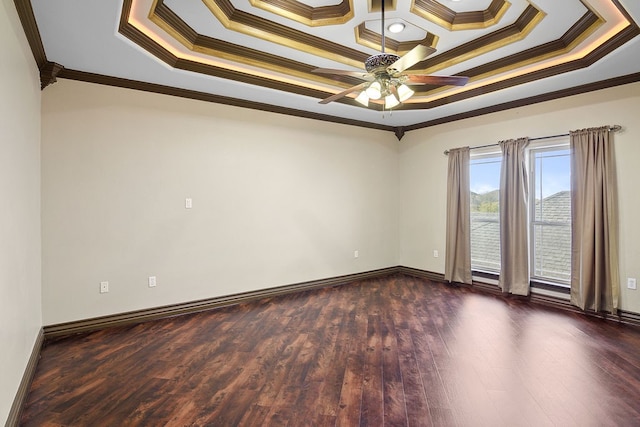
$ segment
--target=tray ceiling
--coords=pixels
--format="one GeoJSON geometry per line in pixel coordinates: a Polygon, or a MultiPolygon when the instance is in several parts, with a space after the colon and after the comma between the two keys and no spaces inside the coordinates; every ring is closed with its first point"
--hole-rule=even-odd
{"type": "Polygon", "coordinates": [[[76,0],[14,0],[42,74],[44,88],[60,77],[127,87],[319,119],[396,131],[399,137],[408,130],[554,98],[640,80],[640,2],[632,0],[474,0],[386,0],[386,24],[402,22],[406,29],[397,35],[386,32],[385,52],[402,55],[419,43],[436,50],[427,59],[411,68],[408,73],[469,76],[469,83],[464,87],[415,85],[416,94],[396,109],[385,111],[379,103],[364,107],[354,101],[356,93],[322,106],[318,101],[362,82],[354,77],[311,73],[317,67],[362,71],[364,60],[382,50],[380,0],[114,0],[95,2],[76,0]]]}

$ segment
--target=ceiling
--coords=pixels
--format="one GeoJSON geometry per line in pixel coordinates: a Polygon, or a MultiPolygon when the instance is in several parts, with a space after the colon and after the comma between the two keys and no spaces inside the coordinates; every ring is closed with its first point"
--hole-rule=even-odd
{"type": "Polygon", "coordinates": [[[408,130],[640,80],[640,1],[627,0],[385,0],[385,23],[403,22],[406,30],[396,35],[385,31],[385,52],[402,55],[419,43],[434,48],[435,52],[408,72],[470,77],[469,83],[464,87],[419,85],[413,98],[389,112],[377,104],[364,107],[354,101],[356,93],[329,104],[319,104],[320,100],[362,82],[354,77],[312,73],[317,67],[359,71],[368,57],[381,52],[381,0],[14,0],[41,74],[43,88],[61,78],[94,82],[318,119],[394,131],[399,139],[408,130]]]}

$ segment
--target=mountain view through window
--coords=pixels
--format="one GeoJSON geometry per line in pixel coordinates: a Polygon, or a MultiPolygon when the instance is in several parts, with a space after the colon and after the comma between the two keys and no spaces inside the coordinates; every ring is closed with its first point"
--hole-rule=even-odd
{"type": "Polygon", "coordinates": [[[472,269],[475,271],[500,272],[500,234],[499,211],[499,190],[501,159],[500,155],[478,157],[471,159],[470,166],[471,214],[471,255],[472,269]]]}

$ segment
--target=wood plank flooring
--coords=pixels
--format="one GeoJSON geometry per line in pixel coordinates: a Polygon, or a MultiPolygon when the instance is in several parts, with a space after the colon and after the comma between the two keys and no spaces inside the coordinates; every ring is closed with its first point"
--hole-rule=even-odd
{"type": "Polygon", "coordinates": [[[46,343],[20,423],[25,426],[634,426],[640,425],[640,330],[584,316],[555,311],[514,299],[507,299],[400,274],[381,279],[367,280],[336,287],[271,298],[212,311],[105,330],[46,343]]]}

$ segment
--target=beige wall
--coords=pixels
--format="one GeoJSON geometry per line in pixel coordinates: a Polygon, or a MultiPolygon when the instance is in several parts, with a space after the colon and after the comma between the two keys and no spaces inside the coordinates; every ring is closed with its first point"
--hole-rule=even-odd
{"type": "Polygon", "coordinates": [[[0,342],[2,346],[0,353],[0,425],[5,422],[42,323],[41,315],[40,274],[40,92],[38,72],[11,0],[3,0],[0,6],[0,51],[2,55],[0,62],[0,198],[3,202],[0,206],[0,342]]]}
{"type": "MultiPolygon", "coordinates": [[[[444,269],[446,157],[441,152],[456,146],[484,144],[519,135],[543,136],[589,126],[620,123],[626,130],[615,135],[620,189],[621,277],[640,277],[633,262],[640,249],[632,237],[640,235],[632,216],[639,207],[631,184],[637,180],[635,164],[640,153],[633,141],[640,135],[632,121],[638,113],[640,85],[629,85],[407,133],[400,144],[392,134],[150,94],[63,80],[43,92],[43,306],[45,325],[381,268],[398,264],[442,273],[444,269]],[[99,281],[110,281],[110,293],[102,295],[98,292],[99,281]],[[146,284],[148,275],[157,275],[158,286],[151,290],[146,284]],[[184,209],[184,198],[193,197],[194,209],[184,209]],[[432,250],[438,250],[442,256],[434,259],[432,250]],[[359,259],[353,259],[353,250],[360,251],[359,259]]],[[[639,294],[623,286],[621,308],[640,313],[639,294]]]]}
{"type": "Polygon", "coordinates": [[[51,324],[372,270],[397,265],[397,139],[389,133],[92,84],[62,80],[43,92],[42,110],[43,252],[43,324],[51,324]],[[102,295],[98,292],[100,281],[109,281],[111,292],[102,295]],[[157,276],[157,288],[148,288],[147,277],[157,276]],[[193,209],[184,209],[186,197],[193,198],[193,209]]]}
{"type": "Polygon", "coordinates": [[[621,296],[621,309],[640,313],[640,290],[627,290],[626,277],[640,278],[640,235],[638,183],[640,183],[640,128],[637,121],[640,116],[640,83],[627,85],[456,122],[411,132],[404,137],[400,146],[399,168],[400,174],[400,264],[440,273],[444,273],[445,229],[446,179],[447,159],[442,152],[448,148],[483,145],[514,137],[525,136],[534,137],[566,133],[570,130],[593,126],[621,124],[625,131],[614,134],[618,172],[619,202],[621,296]],[[433,250],[439,250],[440,258],[433,258],[433,250]]]}

